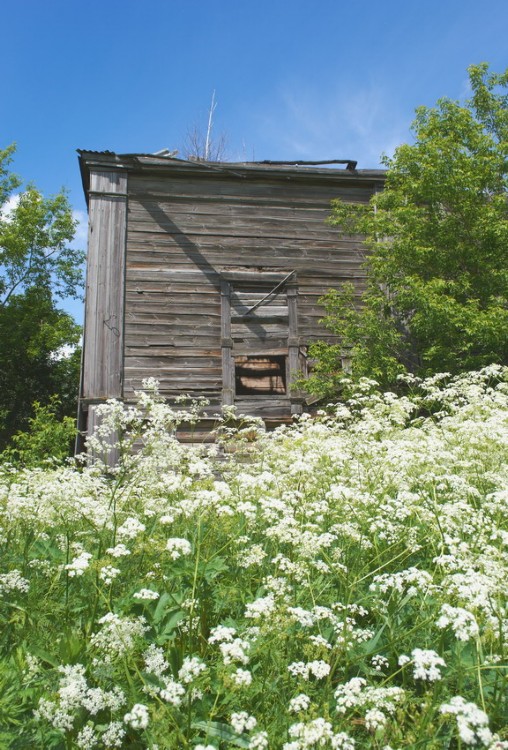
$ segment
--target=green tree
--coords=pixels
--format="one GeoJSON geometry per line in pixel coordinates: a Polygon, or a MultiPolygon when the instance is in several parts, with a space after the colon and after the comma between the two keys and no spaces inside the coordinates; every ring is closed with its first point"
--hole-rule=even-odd
{"type": "Polygon", "coordinates": [[[334,347],[319,343],[310,354],[317,358],[316,374],[311,380],[311,389],[325,393],[340,386],[343,374],[338,357],[345,346],[351,352],[353,377],[371,376],[388,386],[400,372],[409,371],[425,376],[442,370],[454,373],[493,363],[508,364],[508,214],[507,195],[508,155],[508,70],[502,74],[490,73],[486,63],[468,68],[472,96],[465,105],[444,98],[433,108],[418,107],[413,125],[414,143],[399,146],[392,158],[383,158],[387,169],[385,190],[373,196],[368,205],[334,202],[330,222],[348,233],[365,235],[368,252],[366,261],[367,281],[365,292],[357,300],[350,285],[330,292],[323,300],[326,310],[325,325],[340,337],[341,344],[334,347]]]}
{"type": "Polygon", "coordinates": [[[63,347],[75,347],[79,339],[80,329],[69,315],[57,307],[58,300],[68,296],[78,297],[82,278],[83,252],[68,247],[74,236],[76,224],[65,192],[46,198],[31,184],[22,189],[22,181],[9,170],[15,146],[0,151],[0,449],[15,432],[26,427],[32,412],[32,403],[48,404],[55,393],[60,397],[62,414],[74,412],[77,393],[78,354],[63,358],[60,354],[63,347]]]}

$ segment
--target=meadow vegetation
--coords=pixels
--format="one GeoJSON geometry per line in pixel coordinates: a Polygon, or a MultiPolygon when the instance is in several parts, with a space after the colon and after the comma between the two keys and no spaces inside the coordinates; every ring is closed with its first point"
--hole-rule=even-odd
{"type": "Polygon", "coordinates": [[[1,571],[0,746],[8,748],[100,749],[127,748],[221,750],[232,748],[299,750],[350,748],[508,748],[508,611],[508,370],[495,365],[476,373],[419,380],[405,375],[405,396],[379,390],[372,381],[361,380],[350,401],[267,434],[259,424],[225,413],[215,447],[194,449],[175,440],[177,422],[196,418],[165,405],[150,382],[134,408],[113,401],[103,406],[102,426],[90,445],[95,460],[56,467],[20,469],[4,462],[0,475],[1,571]],[[120,459],[113,471],[102,461],[116,439],[120,459]]]}

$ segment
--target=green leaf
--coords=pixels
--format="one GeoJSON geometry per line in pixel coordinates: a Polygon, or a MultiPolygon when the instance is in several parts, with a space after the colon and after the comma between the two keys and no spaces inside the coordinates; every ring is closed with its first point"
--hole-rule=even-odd
{"type": "Polygon", "coordinates": [[[199,721],[192,723],[192,728],[201,730],[205,733],[207,737],[212,737],[224,741],[242,748],[248,748],[250,741],[248,737],[236,734],[230,725],[217,722],[209,722],[199,721]]]}

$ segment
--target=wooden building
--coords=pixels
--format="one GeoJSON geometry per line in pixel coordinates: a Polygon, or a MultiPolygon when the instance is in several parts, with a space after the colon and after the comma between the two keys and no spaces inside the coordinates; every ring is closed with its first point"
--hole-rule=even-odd
{"type": "Polygon", "coordinates": [[[326,224],[332,198],[364,202],[383,186],[384,172],[380,170],[357,170],[354,161],[332,167],[278,163],[216,163],[180,160],[168,156],[79,151],[80,167],[89,210],[89,235],[83,363],[80,399],[80,426],[83,431],[94,429],[94,406],[111,396],[130,402],[145,377],[157,378],[162,394],[170,400],[179,395],[204,396],[210,401],[209,414],[218,413],[221,404],[237,404],[239,411],[277,422],[305,409],[305,401],[290,388],[296,372],[306,372],[308,343],[319,338],[330,338],[318,322],[323,313],[317,302],[323,293],[347,280],[362,286],[362,238],[345,236],[326,224]]]}

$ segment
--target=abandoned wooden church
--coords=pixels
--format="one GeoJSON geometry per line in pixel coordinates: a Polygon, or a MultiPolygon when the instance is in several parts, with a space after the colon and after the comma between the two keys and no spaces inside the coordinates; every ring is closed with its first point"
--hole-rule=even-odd
{"type": "Polygon", "coordinates": [[[325,223],[332,198],[365,202],[383,186],[384,172],[380,170],[357,170],[354,161],[339,167],[278,163],[219,163],[179,160],[169,156],[79,151],[80,166],[89,212],[89,233],[83,362],[80,399],[80,429],[90,432],[94,425],[94,406],[112,396],[130,402],[145,377],[157,378],[162,394],[170,400],[183,394],[208,398],[210,415],[219,411],[221,404],[236,404],[239,412],[260,416],[268,422],[281,422],[305,409],[305,400],[290,387],[296,375],[307,371],[307,347],[312,340],[330,338],[318,322],[323,313],[317,302],[323,293],[347,280],[362,284],[362,238],[344,236],[325,223]]]}

